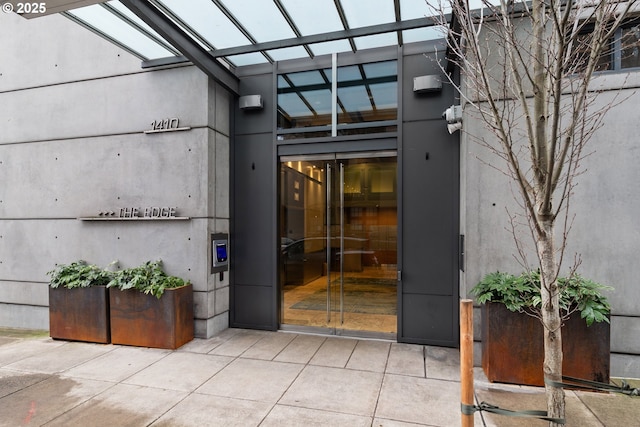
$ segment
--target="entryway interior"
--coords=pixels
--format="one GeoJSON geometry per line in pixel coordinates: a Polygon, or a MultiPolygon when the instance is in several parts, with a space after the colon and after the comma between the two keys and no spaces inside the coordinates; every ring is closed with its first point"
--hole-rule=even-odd
{"type": "Polygon", "coordinates": [[[397,160],[395,152],[360,153],[281,158],[280,193],[280,266],[281,326],[295,326],[337,335],[366,335],[394,338],[397,331],[397,160]]]}

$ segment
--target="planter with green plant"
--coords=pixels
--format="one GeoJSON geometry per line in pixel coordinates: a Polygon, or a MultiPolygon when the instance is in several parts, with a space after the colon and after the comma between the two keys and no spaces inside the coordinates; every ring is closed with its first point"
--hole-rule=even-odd
{"type": "MultiPolygon", "coordinates": [[[[540,386],[544,385],[543,362],[544,358],[543,329],[541,322],[540,275],[536,271],[523,273],[519,276],[498,272],[485,276],[471,291],[482,306],[482,365],[488,379],[492,381],[540,386]]],[[[603,292],[612,289],[575,274],[567,278],[559,278],[560,300],[564,321],[562,329],[563,343],[563,375],[602,382],[609,382],[610,352],[610,331],[609,320],[610,306],[603,292]]]]}
{"type": "Polygon", "coordinates": [[[101,343],[110,343],[109,303],[108,290],[106,286],[112,279],[112,272],[80,260],[67,264],[60,264],[46,274],[50,275],[49,298],[49,312],[50,336],[55,339],[60,339],[101,343]]]}
{"type": "Polygon", "coordinates": [[[147,347],[176,349],[194,338],[193,291],[190,283],[180,278],[168,275],[164,272],[161,261],[149,261],[140,266],[117,271],[107,286],[110,290],[110,314],[112,343],[147,347]]]}

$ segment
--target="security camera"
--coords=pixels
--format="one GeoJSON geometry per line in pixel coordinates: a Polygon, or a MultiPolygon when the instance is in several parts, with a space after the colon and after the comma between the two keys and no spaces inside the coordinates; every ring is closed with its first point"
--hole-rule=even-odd
{"type": "Polygon", "coordinates": [[[456,122],[458,123],[448,123],[447,125],[447,129],[449,133],[449,134],[453,134],[454,132],[460,130],[462,127],[462,123],[460,122],[456,122]]]}
{"type": "Polygon", "coordinates": [[[462,110],[461,106],[457,105],[452,105],[452,106],[448,108],[443,112],[442,117],[444,119],[448,121],[446,122],[453,123],[460,122],[462,119],[462,110]]]}
{"type": "Polygon", "coordinates": [[[457,105],[452,105],[443,112],[442,117],[444,119],[447,121],[447,129],[450,134],[462,128],[462,110],[461,106],[457,105]]]}

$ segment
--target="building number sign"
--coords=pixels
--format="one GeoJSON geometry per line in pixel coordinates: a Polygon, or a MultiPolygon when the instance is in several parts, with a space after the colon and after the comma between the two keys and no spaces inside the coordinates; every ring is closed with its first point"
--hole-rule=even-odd
{"type": "Polygon", "coordinates": [[[179,119],[174,117],[175,118],[168,118],[151,121],[151,129],[143,131],[146,134],[166,132],[181,131],[192,129],[190,127],[179,127],[179,119]]]}

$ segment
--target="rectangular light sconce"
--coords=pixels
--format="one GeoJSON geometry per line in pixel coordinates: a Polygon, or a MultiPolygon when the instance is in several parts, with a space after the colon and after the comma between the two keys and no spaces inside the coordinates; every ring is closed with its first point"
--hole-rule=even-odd
{"type": "Polygon", "coordinates": [[[418,93],[439,92],[442,88],[442,83],[440,75],[427,75],[413,78],[413,92],[418,93]]]}
{"type": "Polygon", "coordinates": [[[248,95],[244,96],[239,96],[239,108],[242,110],[246,110],[263,109],[263,101],[261,95],[248,95]]]}

